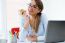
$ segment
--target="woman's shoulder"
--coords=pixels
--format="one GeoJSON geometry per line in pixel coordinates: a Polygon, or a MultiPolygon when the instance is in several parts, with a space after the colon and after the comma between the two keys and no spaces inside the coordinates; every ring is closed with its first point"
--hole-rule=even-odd
{"type": "Polygon", "coordinates": [[[48,19],[46,14],[42,13],[41,16],[41,21],[47,20],[48,19]]]}

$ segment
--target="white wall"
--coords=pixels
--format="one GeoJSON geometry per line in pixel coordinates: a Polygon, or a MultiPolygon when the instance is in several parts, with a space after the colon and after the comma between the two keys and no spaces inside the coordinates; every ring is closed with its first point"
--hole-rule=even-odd
{"type": "Polygon", "coordinates": [[[5,11],[6,7],[6,1],[4,0],[0,0],[0,39],[6,39],[6,9],[5,11]]]}
{"type": "Polygon", "coordinates": [[[47,15],[49,20],[65,20],[65,0],[44,0],[45,7],[45,11],[44,11],[47,15]]]}

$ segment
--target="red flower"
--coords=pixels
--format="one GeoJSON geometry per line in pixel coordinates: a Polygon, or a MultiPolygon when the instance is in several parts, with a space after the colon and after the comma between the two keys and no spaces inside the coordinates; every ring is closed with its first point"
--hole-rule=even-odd
{"type": "Polygon", "coordinates": [[[11,31],[13,36],[14,34],[15,32],[16,34],[18,39],[19,32],[19,28],[12,28],[11,31]]]}

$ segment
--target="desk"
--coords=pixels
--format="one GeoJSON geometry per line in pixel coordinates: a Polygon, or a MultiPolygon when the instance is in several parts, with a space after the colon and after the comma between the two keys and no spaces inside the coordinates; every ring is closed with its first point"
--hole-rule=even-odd
{"type": "Polygon", "coordinates": [[[38,40],[37,42],[31,42],[26,39],[25,42],[21,42],[17,41],[17,43],[44,43],[44,36],[40,36],[39,35],[38,40]]]}

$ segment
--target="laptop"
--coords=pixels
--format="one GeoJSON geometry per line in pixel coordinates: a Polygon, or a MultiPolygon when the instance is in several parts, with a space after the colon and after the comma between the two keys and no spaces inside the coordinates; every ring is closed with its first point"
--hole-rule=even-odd
{"type": "Polygon", "coordinates": [[[46,30],[45,41],[43,42],[48,43],[52,43],[61,42],[65,41],[65,21],[60,21],[54,20],[50,20],[49,22],[48,20],[48,25],[46,30]]]}

